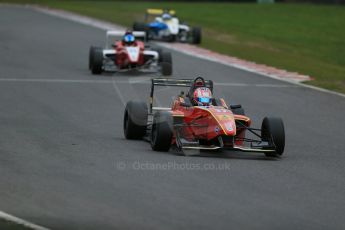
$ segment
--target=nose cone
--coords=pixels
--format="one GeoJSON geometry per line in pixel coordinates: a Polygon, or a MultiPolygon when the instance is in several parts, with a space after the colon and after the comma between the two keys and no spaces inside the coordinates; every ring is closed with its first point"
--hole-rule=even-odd
{"type": "Polygon", "coordinates": [[[233,114],[232,113],[232,112],[226,109],[211,109],[210,111],[216,119],[217,123],[218,121],[219,126],[221,126],[224,134],[227,135],[232,136],[236,135],[236,126],[233,114]]]}
{"type": "Polygon", "coordinates": [[[229,119],[228,121],[223,121],[221,125],[222,125],[223,129],[225,135],[233,136],[236,135],[236,128],[234,120],[229,119]]]}

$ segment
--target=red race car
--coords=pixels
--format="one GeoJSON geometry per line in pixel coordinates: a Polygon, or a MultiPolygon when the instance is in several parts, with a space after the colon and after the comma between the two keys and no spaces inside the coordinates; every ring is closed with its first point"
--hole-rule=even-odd
{"type": "Polygon", "coordinates": [[[115,72],[133,70],[133,69],[154,72],[160,72],[164,75],[172,75],[172,60],[171,53],[167,52],[163,52],[161,48],[153,48],[146,44],[144,42],[146,36],[146,32],[133,31],[135,32],[129,31],[124,32],[120,31],[107,31],[106,36],[106,45],[105,49],[98,47],[91,46],[89,54],[89,68],[93,74],[100,74],[103,72],[115,72]]]}
{"type": "Polygon", "coordinates": [[[162,79],[152,79],[150,102],[149,107],[145,102],[129,101],[126,106],[124,114],[124,134],[127,139],[144,139],[150,142],[153,150],[158,151],[168,151],[172,147],[180,153],[185,153],[187,149],[212,150],[226,149],[253,152],[262,152],[269,157],[278,157],[282,155],[285,147],[285,135],[283,122],[280,118],[274,117],[265,117],[262,122],[261,129],[251,128],[251,119],[245,115],[243,108],[239,105],[227,105],[223,98],[213,98],[213,83],[211,80],[205,81],[203,78],[199,77],[194,80],[162,79]],[[174,100],[170,108],[156,107],[153,106],[155,86],[168,86],[189,87],[188,93],[181,92],[174,100]]]}

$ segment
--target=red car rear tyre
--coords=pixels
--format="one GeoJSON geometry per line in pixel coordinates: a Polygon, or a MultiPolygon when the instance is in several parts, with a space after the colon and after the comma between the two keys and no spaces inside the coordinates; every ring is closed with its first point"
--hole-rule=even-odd
{"type": "Polygon", "coordinates": [[[151,146],[154,151],[164,151],[166,152],[170,150],[173,135],[173,131],[172,128],[173,124],[173,120],[172,116],[169,112],[165,111],[160,111],[155,113],[153,120],[152,128],[151,133],[151,146]]]}
{"type": "Polygon", "coordinates": [[[172,58],[171,53],[167,52],[162,52],[161,55],[162,57],[161,61],[162,75],[167,76],[171,75],[172,73],[172,58]]]}
{"type": "Polygon", "coordinates": [[[126,139],[141,139],[146,133],[147,124],[148,118],[148,108],[146,102],[129,101],[126,105],[124,116],[123,128],[126,139]]]}

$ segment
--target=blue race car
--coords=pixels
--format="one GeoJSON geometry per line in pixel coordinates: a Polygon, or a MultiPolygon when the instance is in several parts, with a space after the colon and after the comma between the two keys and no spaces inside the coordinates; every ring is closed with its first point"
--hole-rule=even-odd
{"type": "Polygon", "coordinates": [[[176,41],[180,42],[196,44],[201,44],[201,28],[197,27],[191,27],[184,23],[181,23],[179,19],[178,19],[174,10],[152,9],[147,9],[145,16],[144,22],[135,22],[133,26],[133,31],[146,31],[148,39],[155,40],[160,40],[172,42],[176,41]]]}

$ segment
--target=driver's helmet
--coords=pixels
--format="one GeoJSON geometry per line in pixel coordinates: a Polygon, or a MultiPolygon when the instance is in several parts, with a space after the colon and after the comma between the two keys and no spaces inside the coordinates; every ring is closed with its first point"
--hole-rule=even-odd
{"type": "Polygon", "coordinates": [[[167,20],[169,20],[173,17],[168,13],[163,13],[162,18],[162,19],[166,21],[167,20]]]}
{"type": "Polygon", "coordinates": [[[123,41],[126,45],[130,45],[134,43],[135,41],[135,37],[131,31],[127,31],[123,37],[123,41]]]}
{"type": "Polygon", "coordinates": [[[210,89],[206,87],[198,87],[200,88],[196,88],[193,94],[193,101],[195,105],[204,106],[209,106],[211,104],[212,98],[212,93],[210,89]]]}

